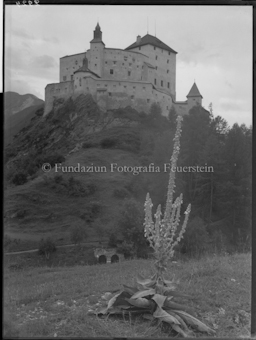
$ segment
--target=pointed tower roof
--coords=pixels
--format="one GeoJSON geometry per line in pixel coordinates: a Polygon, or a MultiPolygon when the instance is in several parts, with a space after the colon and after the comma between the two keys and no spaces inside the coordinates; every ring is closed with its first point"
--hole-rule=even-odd
{"type": "Polygon", "coordinates": [[[90,43],[99,42],[103,43],[105,45],[103,41],[102,40],[102,32],[98,22],[97,23],[97,24],[94,31],[94,35],[93,40],[90,41],[90,43]]]}
{"type": "Polygon", "coordinates": [[[186,95],[187,99],[189,97],[199,97],[203,98],[199,91],[197,86],[195,82],[194,83],[189,92],[187,96],[186,95]]]}
{"type": "Polygon", "coordinates": [[[159,39],[149,34],[146,34],[145,36],[141,38],[131,45],[126,48],[125,50],[133,49],[134,48],[145,45],[152,45],[161,49],[163,49],[176,54],[178,53],[164,43],[159,39]]]}

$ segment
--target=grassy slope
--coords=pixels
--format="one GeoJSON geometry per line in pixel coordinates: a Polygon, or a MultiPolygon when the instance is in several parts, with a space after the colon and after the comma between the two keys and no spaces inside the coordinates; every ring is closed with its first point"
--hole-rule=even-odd
{"type": "Polygon", "coordinates": [[[113,193],[114,189],[119,189],[123,187],[132,180],[133,175],[129,174],[114,172],[110,173],[110,163],[116,163],[119,165],[137,165],[139,161],[136,154],[126,151],[114,149],[81,149],[77,152],[70,155],[64,165],[70,166],[71,165],[76,166],[78,162],[82,165],[106,166],[108,171],[105,173],[63,173],[63,178],[67,179],[71,176],[78,180],[85,186],[89,183],[93,183],[97,185],[97,190],[93,195],[86,197],[71,197],[47,185],[47,180],[55,176],[56,174],[53,169],[50,173],[44,174],[39,170],[39,176],[33,180],[23,185],[10,188],[5,192],[5,208],[6,220],[5,233],[14,238],[21,239],[25,246],[24,249],[33,249],[39,240],[43,237],[51,236],[58,244],[65,243],[69,243],[69,231],[71,227],[78,224],[85,225],[90,238],[99,238],[94,229],[95,226],[100,225],[107,229],[112,227],[123,201],[114,197],[113,193]],[[90,227],[81,217],[88,207],[93,202],[98,202],[101,206],[100,214],[90,227]],[[25,211],[25,217],[12,217],[14,212],[25,211]]]}
{"type": "MultiPolygon", "coordinates": [[[[104,292],[119,289],[123,283],[132,285],[134,277],[139,273],[147,277],[152,274],[153,264],[151,260],[135,260],[110,265],[78,266],[70,268],[37,268],[16,272],[11,272],[6,269],[4,280],[5,289],[4,304],[4,317],[5,335],[25,337],[47,336],[90,337],[95,336],[124,337],[167,337],[169,333],[165,333],[160,328],[156,329],[147,321],[141,319],[129,320],[118,319],[111,317],[106,320],[87,315],[88,310],[104,292]]],[[[194,300],[187,303],[198,309],[197,315],[203,322],[216,329],[217,337],[227,337],[232,338],[249,335],[249,318],[238,317],[240,309],[250,313],[250,299],[251,259],[250,254],[238,254],[240,255],[208,257],[198,260],[193,260],[170,265],[166,278],[179,280],[179,290],[194,296],[194,300]]]]}

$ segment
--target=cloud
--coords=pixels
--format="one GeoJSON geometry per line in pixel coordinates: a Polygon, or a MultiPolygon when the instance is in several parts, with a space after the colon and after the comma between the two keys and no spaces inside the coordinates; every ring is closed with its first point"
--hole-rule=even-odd
{"type": "Polygon", "coordinates": [[[180,50],[183,52],[179,53],[178,57],[179,61],[187,63],[191,63],[196,65],[201,58],[202,58],[202,54],[205,48],[204,47],[202,43],[190,40],[188,40],[182,43],[187,47],[180,50]]]}
{"type": "Polygon", "coordinates": [[[59,39],[58,39],[55,37],[44,37],[44,36],[40,38],[37,36],[36,36],[26,33],[24,29],[18,29],[20,30],[14,29],[12,30],[10,32],[10,30],[5,33],[9,34],[14,35],[14,36],[28,40],[40,42],[44,42],[49,43],[59,44],[59,39]]]}
{"type": "Polygon", "coordinates": [[[53,68],[58,67],[58,65],[56,61],[55,61],[53,57],[46,55],[42,55],[44,56],[39,56],[33,57],[31,61],[31,65],[32,67],[49,68],[53,68]]]}
{"type": "Polygon", "coordinates": [[[22,95],[25,94],[33,94],[39,98],[44,100],[41,93],[31,86],[29,82],[17,79],[12,79],[8,77],[5,82],[5,91],[9,91],[16,92],[22,95]]]}
{"type": "Polygon", "coordinates": [[[241,111],[245,109],[247,105],[245,104],[247,104],[244,100],[231,98],[221,98],[219,102],[220,102],[220,108],[226,111],[241,111]]]}

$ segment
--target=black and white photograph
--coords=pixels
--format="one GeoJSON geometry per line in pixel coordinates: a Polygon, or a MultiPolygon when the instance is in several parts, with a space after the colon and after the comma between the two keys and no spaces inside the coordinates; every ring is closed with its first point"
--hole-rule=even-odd
{"type": "Polygon", "coordinates": [[[4,127],[3,282],[3,337],[8,338],[158,338],[249,338],[256,335],[251,306],[252,254],[252,172],[253,5],[143,5],[45,4],[39,0],[28,0],[4,4],[4,127]]]}

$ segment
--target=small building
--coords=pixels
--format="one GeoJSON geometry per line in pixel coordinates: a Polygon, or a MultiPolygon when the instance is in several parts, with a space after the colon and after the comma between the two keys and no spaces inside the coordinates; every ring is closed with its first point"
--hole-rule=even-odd
{"type": "Polygon", "coordinates": [[[110,263],[114,263],[119,262],[124,260],[124,256],[121,254],[117,254],[116,249],[117,248],[98,248],[94,249],[94,255],[97,259],[99,264],[110,263]]]}

